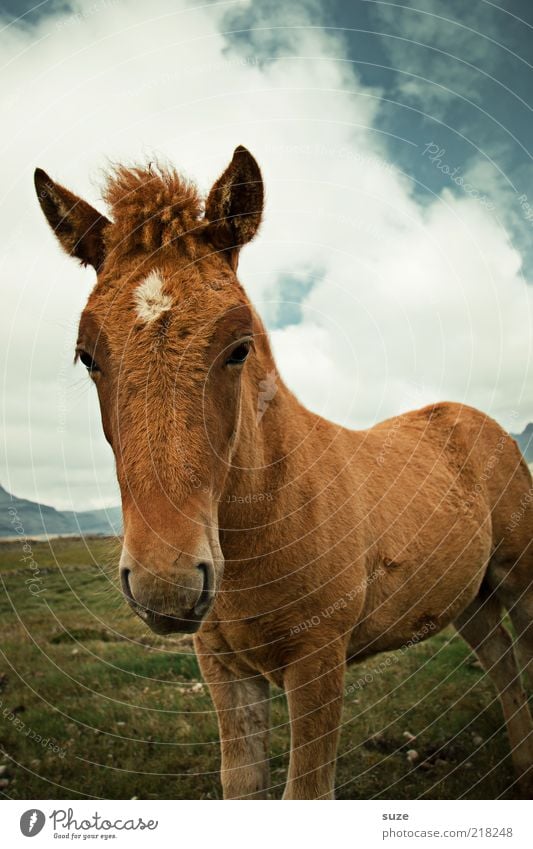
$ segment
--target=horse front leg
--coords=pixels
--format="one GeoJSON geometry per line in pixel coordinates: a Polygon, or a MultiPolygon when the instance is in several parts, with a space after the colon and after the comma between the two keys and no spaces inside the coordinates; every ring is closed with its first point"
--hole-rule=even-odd
{"type": "Polygon", "coordinates": [[[286,670],[284,681],[288,703],[291,731],[291,749],[289,769],[284,799],[333,799],[337,750],[339,737],[344,690],[345,656],[343,652],[336,651],[336,647],[330,645],[325,650],[310,655],[291,664],[286,670]]]}
{"type": "Polygon", "coordinates": [[[221,747],[221,780],[224,799],[265,799],[270,785],[269,751],[270,712],[269,707],[269,682],[260,675],[237,676],[230,670],[202,643],[200,638],[195,638],[196,650],[201,670],[208,686],[217,714],[221,747]]]}

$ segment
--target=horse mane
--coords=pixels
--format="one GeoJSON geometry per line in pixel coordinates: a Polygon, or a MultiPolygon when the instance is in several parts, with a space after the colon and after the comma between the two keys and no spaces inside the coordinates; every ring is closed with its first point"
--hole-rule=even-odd
{"type": "Polygon", "coordinates": [[[106,236],[106,240],[115,257],[140,251],[154,254],[160,249],[179,241],[180,249],[193,259],[196,255],[198,242],[196,236],[204,227],[204,204],[195,184],[183,177],[171,167],[162,167],[158,163],[128,167],[118,164],[107,172],[103,197],[110,209],[113,223],[106,236]]]}

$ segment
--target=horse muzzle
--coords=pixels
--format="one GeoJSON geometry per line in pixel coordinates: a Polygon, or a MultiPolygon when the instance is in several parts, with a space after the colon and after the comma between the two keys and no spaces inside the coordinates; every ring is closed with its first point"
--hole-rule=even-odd
{"type": "Polygon", "coordinates": [[[181,556],[166,573],[155,573],[138,562],[134,562],[128,554],[123,552],[120,568],[120,576],[123,593],[130,606],[149,627],[157,634],[184,633],[195,633],[200,627],[203,620],[211,608],[215,598],[215,569],[213,563],[205,558],[194,563],[186,562],[192,558],[181,556]]]}

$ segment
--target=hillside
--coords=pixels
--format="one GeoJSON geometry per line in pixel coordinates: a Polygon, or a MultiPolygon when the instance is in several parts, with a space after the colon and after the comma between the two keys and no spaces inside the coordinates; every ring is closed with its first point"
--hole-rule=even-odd
{"type": "Polygon", "coordinates": [[[0,537],[15,536],[22,526],[25,536],[74,534],[79,535],[114,535],[121,532],[122,523],[120,507],[81,512],[67,511],[59,511],[54,508],[12,495],[0,485],[0,537]],[[14,526],[19,523],[17,532],[14,526]]]}

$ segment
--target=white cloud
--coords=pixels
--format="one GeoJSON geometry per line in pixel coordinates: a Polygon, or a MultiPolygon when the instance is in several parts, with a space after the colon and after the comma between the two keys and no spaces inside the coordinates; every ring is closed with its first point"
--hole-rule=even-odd
{"type": "MultiPolygon", "coordinates": [[[[284,57],[258,31],[238,43],[223,34],[227,4],[188,9],[183,1],[158,0],[150,4],[94,3],[95,12],[70,22],[62,14],[43,20],[33,32],[9,30],[4,39],[3,109],[5,129],[1,202],[3,306],[0,331],[5,350],[6,468],[1,480],[15,492],[63,506],[92,506],[116,499],[112,459],[101,432],[95,393],[79,369],[70,368],[77,320],[94,277],[61,254],[38,209],[31,183],[36,164],[98,206],[98,175],[108,158],[130,161],[161,154],[208,188],[240,142],[251,148],[262,165],[267,187],[267,213],[260,237],[243,252],[240,277],[263,314],[273,315],[279,277],[307,266],[319,279],[303,301],[303,324],[273,332],[281,372],[304,402],[339,421],[362,426],[413,405],[446,397],[474,403],[516,427],[533,418],[533,400],[528,388],[533,305],[530,290],[520,276],[521,258],[504,231],[478,203],[446,192],[425,210],[412,198],[408,181],[387,162],[385,138],[376,128],[380,93],[362,86],[345,56],[343,43],[319,28],[285,30],[284,57]]],[[[275,25],[285,23],[280,9],[275,25]]]]}

